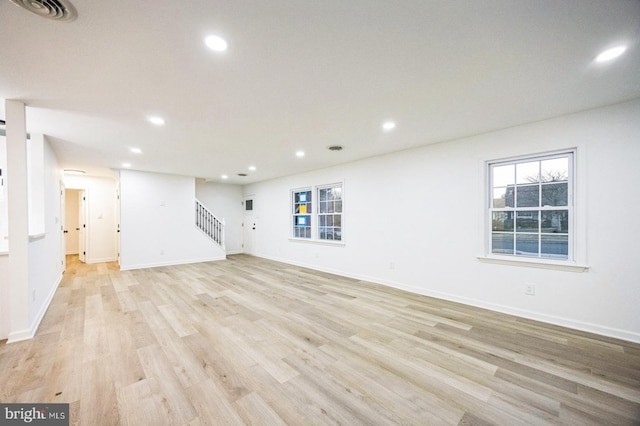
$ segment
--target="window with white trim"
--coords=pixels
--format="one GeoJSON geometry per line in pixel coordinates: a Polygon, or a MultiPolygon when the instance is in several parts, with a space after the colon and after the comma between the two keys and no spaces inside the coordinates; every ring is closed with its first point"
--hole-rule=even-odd
{"type": "Polygon", "coordinates": [[[318,207],[318,234],[317,238],[321,240],[342,241],[342,185],[333,185],[331,186],[321,187],[317,189],[319,206],[318,207]]]}
{"type": "Polygon", "coordinates": [[[312,191],[309,189],[304,189],[302,190],[298,190],[292,191],[292,216],[293,222],[292,236],[295,238],[302,238],[311,239],[311,215],[313,210],[312,207],[312,191]]]}
{"type": "Polygon", "coordinates": [[[573,216],[574,153],[570,151],[541,156],[527,157],[506,161],[489,162],[489,254],[496,255],[561,260],[573,260],[573,237],[574,233],[573,216]]]}
{"type": "Polygon", "coordinates": [[[343,217],[344,199],[343,182],[332,184],[320,185],[291,190],[291,238],[322,242],[342,244],[344,240],[343,229],[343,217]]]}

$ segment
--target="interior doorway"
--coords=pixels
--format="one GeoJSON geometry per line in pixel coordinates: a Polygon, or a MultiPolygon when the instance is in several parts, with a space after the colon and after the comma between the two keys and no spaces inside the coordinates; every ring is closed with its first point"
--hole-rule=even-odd
{"type": "Polygon", "coordinates": [[[243,235],[243,253],[253,255],[255,255],[256,233],[256,226],[255,201],[253,196],[248,196],[244,198],[243,235]]]}
{"type": "Polygon", "coordinates": [[[85,191],[81,189],[65,189],[65,235],[66,255],[72,255],[77,254],[80,261],[85,262],[86,258],[86,223],[85,219],[86,215],[86,198],[85,191]]]}

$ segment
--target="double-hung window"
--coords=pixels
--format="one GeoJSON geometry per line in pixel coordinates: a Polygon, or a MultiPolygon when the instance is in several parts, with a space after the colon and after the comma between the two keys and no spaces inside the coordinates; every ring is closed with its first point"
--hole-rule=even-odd
{"type": "Polygon", "coordinates": [[[574,231],[573,218],[574,152],[562,152],[554,154],[489,163],[489,178],[490,254],[560,260],[573,260],[573,237],[574,231]]]}
{"type": "Polygon", "coordinates": [[[304,238],[311,239],[311,217],[313,209],[312,208],[312,191],[309,189],[304,189],[302,190],[297,190],[292,192],[293,201],[292,206],[293,231],[292,234],[294,238],[304,238]]]}
{"type": "Polygon", "coordinates": [[[315,186],[291,191],[292,238],[316,241],[337,242],[342,243],[344,239],[343,232],[343,183],[315,186]]]}
{"type": "Polygon", "coordinates": [[[318,198],[319,202],[318,215],[318,239],[323,240],[342,241],[342,185],[333,185],[331,186],[318,188],[318,198]]]}

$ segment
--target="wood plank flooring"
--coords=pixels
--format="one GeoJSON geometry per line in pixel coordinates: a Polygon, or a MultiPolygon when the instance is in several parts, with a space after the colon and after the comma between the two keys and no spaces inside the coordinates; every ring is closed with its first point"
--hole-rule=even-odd
{"type": "Polygon", "coordinates": [[[67,271],[34,339],[13,344],[0,343],[0,402],[70,402],[72,425],[393,425],[625,425],[640,424],[640,345],[438,300],[364,282],[239,254],[225,261],[120,272],[114,263],[87,265],[70,256],[67,271]]]}

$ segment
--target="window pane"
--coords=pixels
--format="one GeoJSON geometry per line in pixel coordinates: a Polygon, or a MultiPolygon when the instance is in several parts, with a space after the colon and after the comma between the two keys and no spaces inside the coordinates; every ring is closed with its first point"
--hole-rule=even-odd
{"type": "Polygon", "coordinates": [[[517,207],[535,207],[539,206],[539,185],[529,185],[527,186],[521,186],[517,187],[517,207]]]}
{"type": "Polygon", "coordinates": [[[568,259],[568,235],[541,235],[541,256],[547,258],[568,259]]]}
{"type": "Polygon", "coordinates": [[[543,211],[541,218],[542,223],[542,227],[541,231],[544,233],[568,233],[568,211],[564,210],[555,210],[551,211],[543,211]]]}
{"type": "Polygon", "coordinates": [[[516,254],[528,256],[538,256],[538,235],[522,234],[516,234],[516,254]]]}
{"type": "Polygon", "coordinates": [[[320,239],[326,239],[327,235],[327,228],[325,227],[321,227],[319,228],[318,237],[320,239]]]}
{"type": "Polygon", "coordinates": [[[493,194],[492,207],[495,208],[513,207],[513,187],[501,187],[493,189],[493,194]],[[512,205],[507,205],[509,201],[512,205]],[[510,197],[507,196],[510,195],[510,197]]]}
{"type": "Polygon", "coordinates": [[[542,185],[542,206],[568,206],[568,183],[555,183],[553,184],[546,184],[542,185]]]}
{"type": "Polygon", "coordinates": [[[556,182],[567,181],[569,172],[568,165],[568,160],[568,157],[559,158],[541,161],[541,182],[556,182]]]}
{"type": "Polygon", "coordinates": [[[520,211],[516,213],[516,230],[519,232],[539,232],[539,211],[520,211]]]}
{"type": "Polygon", "coordinates": [[[327,190],[325,189],[320,189],[319,192],[320,196],[319,197],[320,201],[326,201],[328,198],[327,190]]]}
{"type": "Polygon", "coordinates": [[[342,212],[342,202],[343,201],[339,200],[335,202],[335,212],[340,213],[342,212]]]}
{"type": "Polygon", "coordinates": [[[540,162],[536,161],[534,162],[524,163],[520,163],[516,165],[516,183],[521,184],[531,183],[535,183],[539,181],[539,172],[540,162]]]}
{"type": "Polygon", "coordinates": [[[342,226],[341,221],[341,215],[334,215],[334,225],[340,227],[342,226]]]}
{"type": "Polygon", "coordinates": [[[514,165],[505,165],[503,166],[497,166],[492,168],[493,175],[492,178],[492,183],[493,187],[505,187],[509,185],[513,185],[515,182],[515,169],[514,165]]]}
{"type": "Polygon", "coordinates": [[[514,217],[513,218],[514,212],[492,212],[492,231],[513,231],[514,217]]]}
{"type": "Polygon", "coordinates": [[[492,233],[492,253],[507,254],[514,254],[514,234],[510,233],[492,233]]]}

